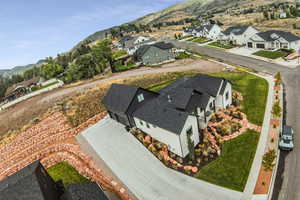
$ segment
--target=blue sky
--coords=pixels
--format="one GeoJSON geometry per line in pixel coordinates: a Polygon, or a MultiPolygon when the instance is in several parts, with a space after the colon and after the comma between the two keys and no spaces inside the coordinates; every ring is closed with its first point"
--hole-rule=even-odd
{"type": "Polygon", "coordinates": [[[58,53],[65,52],[87,36],[97,31],[116,25],[122,24],[143,16],[149,13],[157,11],[183,0],[52,0],[48,1],[44,0],[6,0],[1,2],[0,13],[0,42],[1,46],[0,51],[0,69],[9,68],[19,65],[24,65],[34,63],[40,59],[50,56],[54,56],[58,53]]]}

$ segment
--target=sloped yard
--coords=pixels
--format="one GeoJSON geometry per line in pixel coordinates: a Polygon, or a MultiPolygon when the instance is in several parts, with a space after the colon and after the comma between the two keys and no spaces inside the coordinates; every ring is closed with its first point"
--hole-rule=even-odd
{"type": "Polygon", "coordinates": [[[235,190],[239,191],[243,191],[245,185],[249,174],[253,159],[255,155],[257,145],[259,137],[259,133],[252,131],[248,131],[240,136],[234,139],[228,141],[223,144],[221,156],[216,160],[202,168],[196,176],[198,178],[209,182],[215,184],[235,190]]]}

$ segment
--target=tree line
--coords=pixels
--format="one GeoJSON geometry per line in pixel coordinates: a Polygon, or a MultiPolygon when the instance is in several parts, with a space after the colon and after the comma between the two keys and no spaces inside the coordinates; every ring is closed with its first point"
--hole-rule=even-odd
{"type": "Polygon", "coordinates": [[[44,64],[39,67],[34,67],[26,71],[21,75],[14,75],[10,77],[6,77],[0,76],[0,100],[3,100],[6,90],[11,86],[15,84],[32,78],[37,76],[41,76],[48,80],[52,78],[58,78],[62,80],[67,83],[69,83],[80,80],[92,78],[94,76],[104,72],[107,67],[110,67],[111,71],[115,72],[114,64],[114,60],[112,56],[111,41],[112,40],[106,39],[100,41],[92,47],[87,43],[81,45],[75,49],[69,52],[62,54],[58,54],[56,58],[49,57],[45,59],[44,64]]]}

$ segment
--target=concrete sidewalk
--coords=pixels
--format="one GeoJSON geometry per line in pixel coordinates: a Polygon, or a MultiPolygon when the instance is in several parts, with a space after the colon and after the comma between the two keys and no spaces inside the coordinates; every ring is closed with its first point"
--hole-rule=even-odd
{"type": "Polygon", "coordinates": [[[110,119],[106,118],[105,120],[98,123],[85,131],[78,137],[79,143],[88,143],[90,147],[85,147],[87,152],[95,151],[96,154],[91,155],[96,161],[100,157],[117,177],[119,178],[138,199],[145,200],[242,200],[242,193],[214,185],[197,179],[180,173],[166,167],[156,158],[133,136],[125,130],[124,126],[110,119]]]}
{"type": "Polygon", "coordinates": [[[259,141],[254,159],[252,165],[249,175],[248,180],[245,187],[242,200],[243,199],[245,200],[249,200],[253,199],[253,194],[262,163],[262,159],[266,149],[270,125],[271,114],[273,103],[273,98],[274,92],[273,90],[274,86],[274,82],[273,77],[269,76],[263,76],[255,74],[253,75],[259,76],[267,80],[269,85],[269,88],[267,100],[264,119],[261,133],[259,141]]]}

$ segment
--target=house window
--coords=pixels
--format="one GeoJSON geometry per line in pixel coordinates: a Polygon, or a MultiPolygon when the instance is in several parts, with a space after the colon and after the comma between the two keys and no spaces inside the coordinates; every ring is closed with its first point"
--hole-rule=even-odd
{"type": "Polygon", "coordinates": [[[210,109],[213,109],[213,102],[211,102],[210,105],[210,109]]]}
{"type": "Polygon", "coordinates": [[[142,102],[144,99],[144,98],[143,94],[139,94],[138,97],[138,102],[142,102]]]}
{"type": "Polygon", "coordinates": [[[142,123],[144,122],[140,120],[140,125],[143,126],[144,124],[142,123]]]}
{"type": "Polygon", "coordinates": [[[229,98],[229,92],[227,92],[226,95],[226,100],[230,99],[229,98]]]}
{"type": "Polygon", "coordinates": [[[150,126],[147,122],[146,124],[147,128],[150,128],[150,126]]]}
{"type": "Polygon", "coordinates": [[[191,126],[189,129],[188,128],[186,132],[188,137],[191,137],[193,134],[193,130],[191,126]]]}

